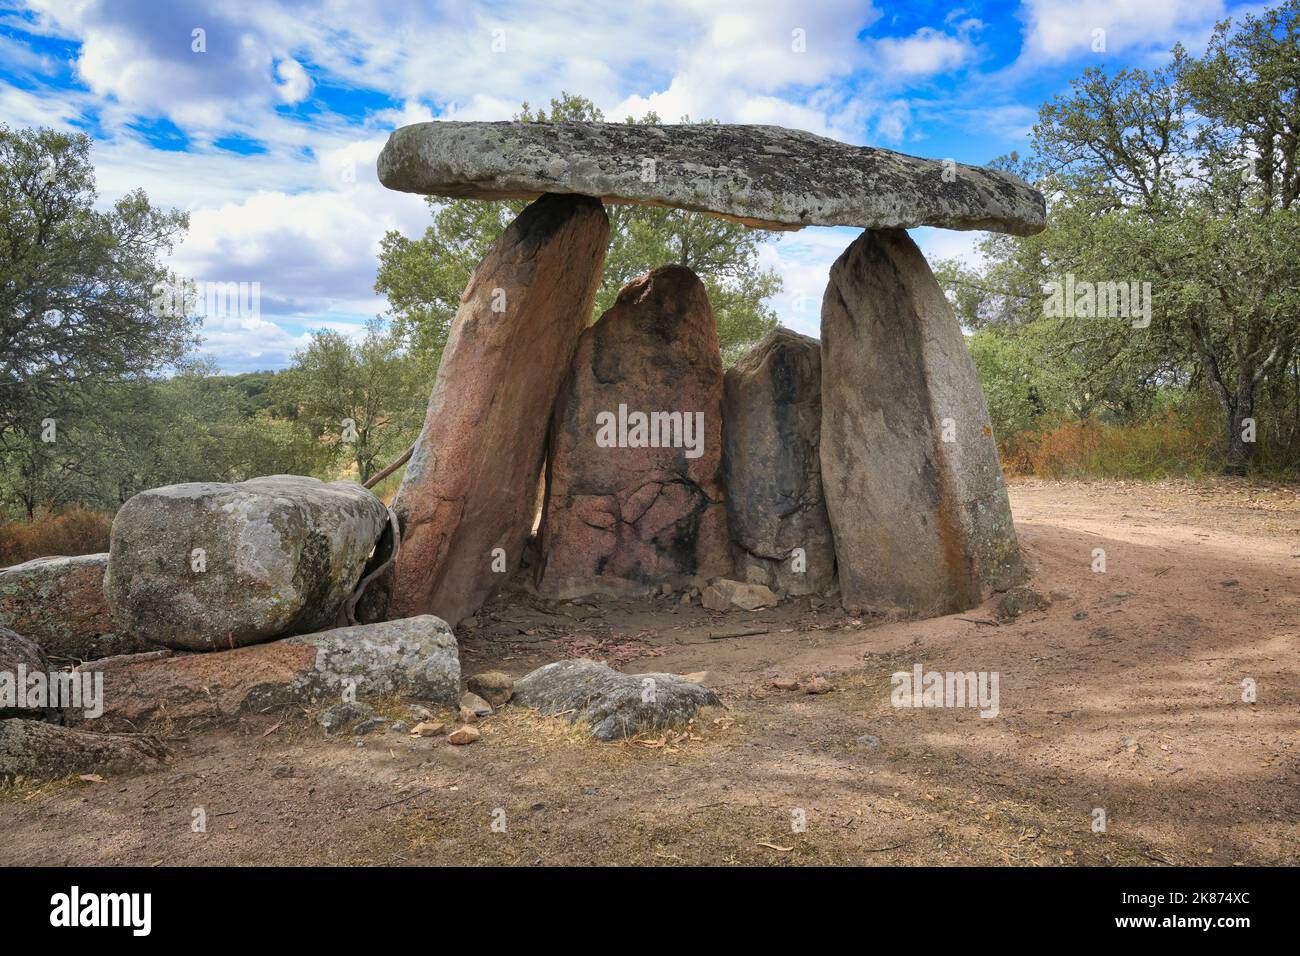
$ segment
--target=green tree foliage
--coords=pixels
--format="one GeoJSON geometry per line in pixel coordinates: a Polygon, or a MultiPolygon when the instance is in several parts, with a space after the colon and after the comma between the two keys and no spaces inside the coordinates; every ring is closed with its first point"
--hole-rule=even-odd
{"type": "Polygon", "coordinates": [[[422,367],[404,354],[399,337],[387,330],[381,320],[371,321],[362,340],[354,342],[334,331],[314,331],[310,344],[295,355],[292,368],[278,377],[274,391],[280,404],[295,406],[297,424],[315,442],[331,450],[332,457],[345,458],[362,483],[412,443],[421,424],[427,380],[422,367]]]}
{"type": "Polygon", "coordinates": [[[184,213],[155,209],[141,190],[128,194],[105,213],[94,209],[96,194],[87,135],[0,127],[0,293],[0,449],[37,439],[45,419],[69,419],[85,406],[89,387],[108,381],[124,381],[150,373],[180,359],[191,342],[191,321],[183,315],[160,314],[151,309],[156,285],[171,280],[161,261],[189,224],[184,213]]]}
{"type": "MultiPolygon", "coordinates": [[[[612,234],[591,321],[612,305],[620,289],[631,279],[663,264],[678,263],[693,269],[705,283],[715,315],[723,354],[728,365],[777,322],[768,300],[782,289],[779,275],[758,265],[759,246],[772,235],[706,214],[630,205],[607,205],[612,234]]],[[[442,201],[429,197],[433,220],[422,236],[413,240],[391,230],[383,239],[375,290],[388,296],[395,330],[426,364],[435,368],[461,295],[475,267],[508,224],[527,205],[522,202],[442,201]]],[[[589,99],[565,93],[547,109],[532,110],[526,102],[515,119],[528,122],[604,121],[604,115],[589,99]]],[[[626,123],[660,124],[659,116],[651,112],[638,121],[628,116],[626,123]]]]}
{"type": "MultiPolygon", "coordinates": [[[[332,464],[332,452],[289,419],[276,416],[245,390],[250,376],[221,376],[208,363],[182,363],[174,376],[103,382],[87,386],[83,410],[58,424],[53,441],[43,441],[40,435],[15,434],[0,459],[0,505],[6,511],[28,517],[74,505],[110,512],[141,489],[189,481],[238,481],[261,475],[281,473],[327,474],[332,464]]],[[[262,378],[276,373],[254,373],[262,378]]]]}
{"type": "Polygon", "coordinates": [[[1040,412],[1133,419],[1164,404],[1170,391],[1209,392],[1219,405],[1226,471],[1242,473],[1262,445],[1294,454],[1298,434],[1276,402],[1298,402],[1296,345],[1300,344],[1300,203],[1300,105],[1296,100],[1300,83],[1300,0],[1290,0],[1262,14],[1219,24],[1203,57],[1176,46],[1169,67],[1153,70],[1085,71],[1065,94],[1042,106],[1027,163],[1012,157],[1007,164],[1034,179],[1049,198],[1049,229],[1035,238],[994,237],[983,243],[984,267],[973,271],[948,262],[939,268],[966,326],[976,330],[974,349],[990,392],[1003,395],[1000,427],[1019,427],[1040,412]],[[1068,278],[1090,282],[1151,282],[1151,324],[1129,315],[1052,315],[1045,307],[1044,284],[1068,278]],[[1271,432],[1246,441],[1261,392],[1269,399],[1271,432]]]}

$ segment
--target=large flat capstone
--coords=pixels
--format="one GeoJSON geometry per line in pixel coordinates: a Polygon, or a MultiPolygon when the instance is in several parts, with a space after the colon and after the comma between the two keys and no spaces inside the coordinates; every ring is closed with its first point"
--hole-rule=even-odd
{"type": "Polygon", "coordinates": [[[998,170],[911,156],[870,146],[853,146],[806,132],[774,126],[717,124],[637,125],[615,123],[439,122],[408,125],[392,133],[377,162],[380,181],[390,189],[456,198],[531,199],[546,193],[572,193],[599,197],[606,203],[670,207],[709,213],[762,229],[791,230],[810,225],[845,225],[872,228],[938,227],[1032,235],[1045,227],[1044,197],[1015,176],[998,170]]]}

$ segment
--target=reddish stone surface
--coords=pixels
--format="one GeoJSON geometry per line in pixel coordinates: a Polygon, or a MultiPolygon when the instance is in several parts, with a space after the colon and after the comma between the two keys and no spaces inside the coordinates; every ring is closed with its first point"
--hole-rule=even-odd
{"type": "MultiPolygon", "coordinates": [[[[224,718],[240,714],[264,687],[284,687],[313,669],[318,649],[308,644],[278,641],[225,651],[177,655],[149,653],[104,659],[77,669],[102,672],[104,681],[104,714],[94,721],[97,728],[125,729],[142,721],[168,718],[181,721],[224,718]]],[[[69,711],[69,720],[79,720],[77,712],[69,711]]]]}
{"type": "Polygon", "coordinates": [[[732,566],[721,475],[721,434],[722,368],[714,317],[703,284],[690,269],[673,265],[660,268],[627,284],[612,307],[582,336],[552,422],[546,499],[542,524],[538,587],[546,596],[570,597],[586,593],[643,594],[666,582],[676,587],[730,573],[732,566]],[[620,404],[632,412],[661,412],[704,415],[699,457],[691,457],[686,447],[601,447],[597,440],[600,414],[618,416],[620,404]]]}
{"type": "Polygon", "coordinates": [[[444,351],[423,430],[393,505],[404,530],[400,552],[387,583],[389,620],[430,612],[454,625],[477,610],[518,565],[535,516],[536,490],[545,453],[547,424],[596,294],[608,237],[608,221],[600,202],[589,197],[546,195],[534,202],[509,226],[475,272],[463,296],[444,351]]]}

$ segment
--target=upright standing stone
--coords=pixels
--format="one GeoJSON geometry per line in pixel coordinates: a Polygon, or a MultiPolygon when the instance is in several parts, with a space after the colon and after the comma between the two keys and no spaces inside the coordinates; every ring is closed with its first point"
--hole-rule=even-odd
{"type": "Polygon", "coordinates": [[[824,591],[834,578],[834,546],[822,491],[819,451],[821,423],[821,361],[819,341],[783,328],[776,328],[726,372],[724,386],[724,468],[730,533],[736,548],[737,574],[751,582],[783,589],[793,595],[824,591]]]}
{"type": "Polygon", "coordinates": [[[696,578],[729,574],[731,567],[721,472],[722,367],[714,317],[702,281],[685,266],[663,266],[627,284],[609,310],[581,336],[570,376],[558,400],[551,430],[547,495],[542,527],[538,589],[552,597],[571,597],[586,593],[646,594],[665,583],[682,587],[696,578]]]}
{"type": "Polygon", "coordinates": [[[546,446],[547,426],[558,390],[568,372],[574,347],[592,309],[608,237],[608,221],[600,202],[589,197],[546,195],[529,206],[507,229],[476,270],[462,298],[442,358],[424,426],[393,506],[403,529],[401,546],[389,584],[389,619],[433,612],[453,625],[473,613],[518,564],[533,522],[537,487],[546,446]]]}
{"type": "Polygon", "coordinates": [[[836,548],[842,602],[850,609],[890,606],[923,616],[957,612],[979,604],[991,589],[1004,589],[1020,581],[1024,574],[985,400],[959,324],[917,246],[903,230],[867,230],[833,265],[822,308],[822,481],[836,548]]]}

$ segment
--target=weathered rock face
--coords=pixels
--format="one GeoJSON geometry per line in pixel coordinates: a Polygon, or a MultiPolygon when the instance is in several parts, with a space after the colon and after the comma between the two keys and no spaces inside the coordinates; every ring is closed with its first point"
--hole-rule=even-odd
{"type": "Polygon", "coordinates": [[[447,623],[431,615],[407,619],[347,627],[216,653],[161,656],[148,654],[93,662],[76,669],[99,671],[103,674],[104,711],[95,726],[125,727],[148,719],[216,720],[293,705],[310,706],[350,699],[349,688],[359,700],[397,694],[452,707],[461,695],[458,644],[447,623]]]}
{"type": "Polygon", "coordinates": [[[732,567],[721,478],[721,413],[722,369],[714,319],[703,284],[688,268],[667,265],[627,284],[614,304],[579,340],[571,373],[557,401],[551,432],[537,587],[546,595],[567,598],[589,593],[646,594],[665,583],[684,587],[696,576],[726,575],[732,567]]]}
{"type": "Polygon", "coordinates": [[[834,264],[822,308],[822,427],[820,452],[825,499],[834,537],[842,601],[847,609],[896,607],[924,617],[955,612],[978,605],[991,589],[1002,590],[1021,581],[1024,574],[985,400],[958,322],[918,248],[903,230],[868,231],[856,240],[834,264]]]}
{"type": "Polygon", "coordinates": [[[156,768],[166,760],[168,753],[160,741],[151,736],[139,734],[122,735],[97,733],[28,720],[9,719],[0,721],[0,780],[12,780],[16,775],[34,779],[52,779],[79,773],[106,772],[132,772],[156,768]]]}
{"type": "Polygon", "coordinates": [[[571,659],[545,665],[515,682],[514,705],[536,709],[548,716],[567,715],[570,723],[585,720],[597,739],[608,741],[684,724],[703,706],[718,706],[722,703],[713,691],[675,675],[665,673],[625,674],[588,659],[571,659]]]}
{"type": "Polygon", "coordinates": [[[729,525],[736,552],[737,574],[752,583],[783,589],[794,596],[827,590],[834,578],[834,546],[822,492],[819,451],[821,422],[821,362],[819,341],[782,328],[774,329],[726,373],[724,387],[724,465],[729,525]]]}
{"type": "Polygon", "coordinates": [[[46,652],[57,657],[84,660],[148,650],[154,645],[137,637],[116,634],[103,589],[109,555],[103,553],[79,556],[40,558],[0,571],[0,626],[10,627],[42,646],[46,652]]]}
{"type": "Polygon", "coordinates": [[[298,476],[270,476],[234,484],[208,483],[179,484],[142,492],[125,503],[114,518],[105,590],[117,632],[177,649],[212,650],[238,647],[332,625],[361,576],[366,560],[387,523],[387,509],[375,495],[353,482],[326,482],[298,476]]]}
{"type": "Polygon", "coordinates": [[[934,226],[957,229],[985,229],[1029,236],[1045,226],[1044,198],[1018,178],[1000,171],[914,157],[877,148],[853,146],[801,131],[772,126],[724,125],[631,125],[619,123],[427,122],[397,129],[378,159],[379,179],[388,188],[417,193],[479,199],[532,198],[544,193],[574,193],[600,197],[606,202],[666,206],[712,213],[753,226],[771,229],[797,229],[807,225],[848,225],[877,228],[934,226]]]}
{"type": "Polygon", "coordinates": [[[518,564],[533,523],[536,496],[551,411],[594,300],[608,236],[608,221],[600,202],[586,197],[546,196],[529,206],[507,229],[474,273],[453,323],[430,401],[426,422],[393,506],[402,526],[402,545],[388,585],[388,617],[434,612],[454,624],[473,613],[518,564]]]}
{"type": "Polygon", "coordinates": [[[48,659],[39,645],[0,625],[0,719],[19,717],[31,719],[44,719],[50,715],[45,708],[29,708],[21,705],[26,702],[25,686],[25,675],[38,673],[48,674],[50,667],[48,659]]]}

